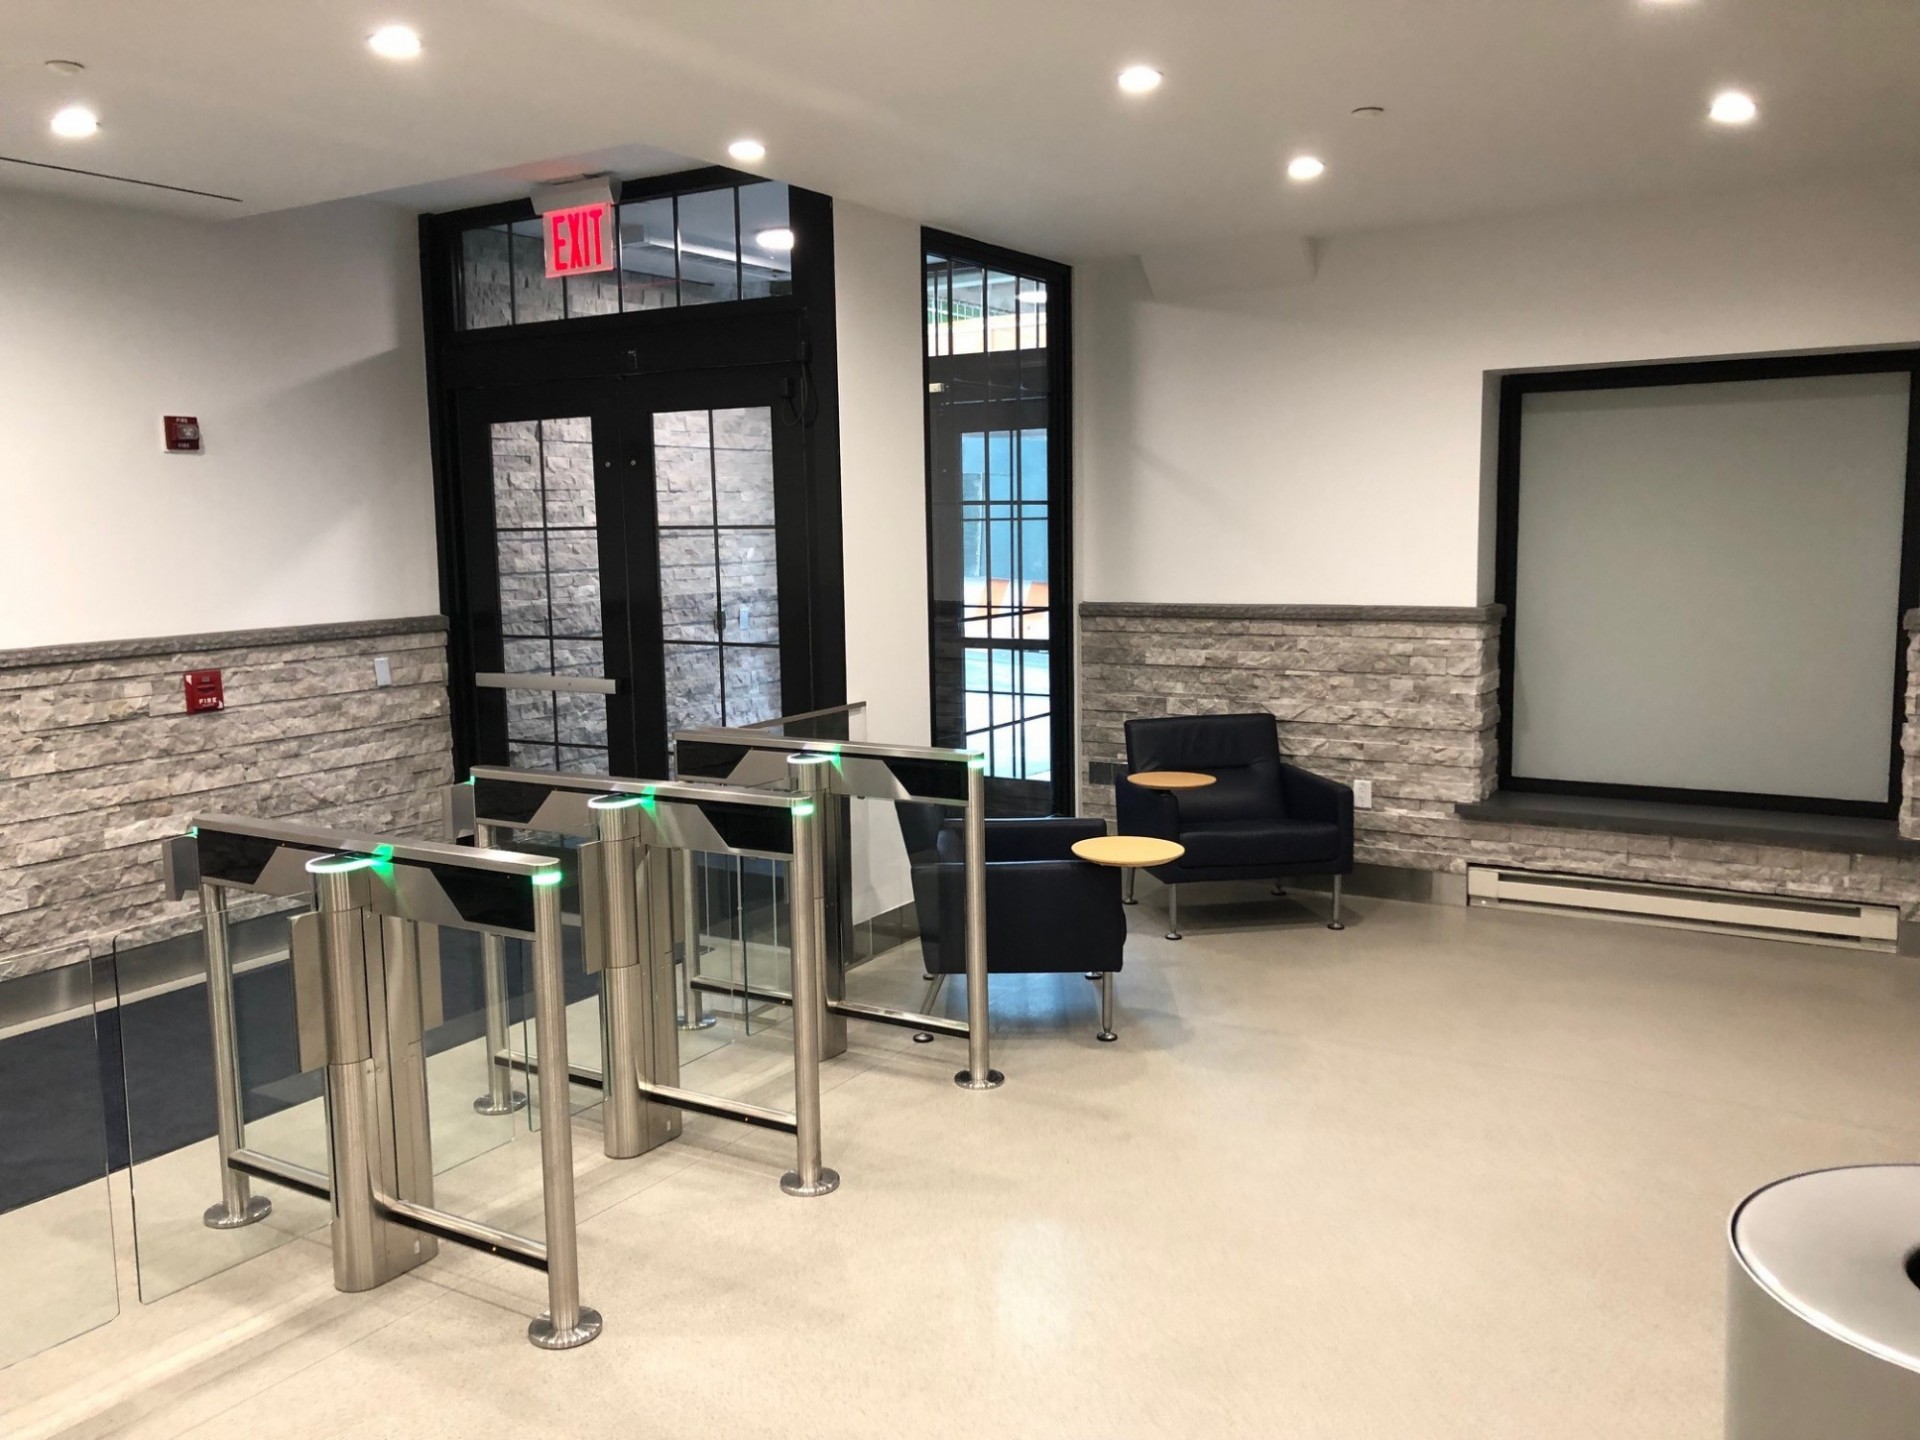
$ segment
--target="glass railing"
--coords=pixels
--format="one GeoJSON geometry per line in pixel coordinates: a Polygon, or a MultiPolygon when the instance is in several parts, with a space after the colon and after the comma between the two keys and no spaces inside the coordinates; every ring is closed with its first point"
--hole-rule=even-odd
{"type": "Polygon", "coordinates": [[[0,1366],[5,1366],[111,1321],[118,1313],[114,1224],[108,1174],[125,1156],[109,1143],[109,1091],[102,1078],[113,1069],[109,1018],[96,1013],[96,965],[105,979],[107,962],[83,962],[0,982],[0,1296],[0,1366]]]}
{"type": "MultiPolygon", "coordinates": [[[[330,1217],[328,1202],[263,1180],[256,1184],[271,1210],[256,1223],[217,1229],[206,1217],[223,1193],[216,1118],[213,1043],[202,934],[198,931],[154,943],[124,936],[112,949],[139,1298],[151,1302],[324,1227],[330,1217]]],[[[287,934],[294,909],[276,908],[263,913],[237,914],[229,923],[244,1135],[247,1147],[324,1175],[329,1167],[321,1072],[301,1067],[287,934]]]]}

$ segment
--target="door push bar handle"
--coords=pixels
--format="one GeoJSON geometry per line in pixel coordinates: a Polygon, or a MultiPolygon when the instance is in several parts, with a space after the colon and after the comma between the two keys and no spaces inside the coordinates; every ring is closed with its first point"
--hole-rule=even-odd
{"type": "Polygon", "coordinates": [[[585,693],[614,695],[622,693],[619,680],[603,677],[491,672],[480,672],[475,675],[476,688],[518,691],[585,693]]]}

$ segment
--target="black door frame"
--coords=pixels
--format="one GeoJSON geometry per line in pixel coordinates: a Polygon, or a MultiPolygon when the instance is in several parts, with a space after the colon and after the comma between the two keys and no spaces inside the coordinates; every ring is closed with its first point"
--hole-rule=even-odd
{"type": "MultiPolygon", "coordinates": [[[[793,626],[796,649],[789,669],[787,616],[782,617],[783,691],[791,708],[812,709],[846,702],[846,679],[832,204],[825,195],[790,186],[790,224],[795,236],[791,294],[614,315],[590,316],[469,331],[461,330],[460,237],[466,229],[534,218],[530,199],[420,218],[421,262],[441,603],[449,624],[448,653],[455,773],[463,776],[480,755],[480,709],[473,676],[493,666],[477,662],[474,640],[475,603],[497,604],[497,576],[474,574],[469,493],[490,486],[490,467],[477,471],[461,440],[461,414],[512,401],[485,399],[490,394],[580,382],[616,382],[624,378],[660,385],[735,374],[763,379],[777,398],[776,417],[798,430],[800,466],[794,498],[803,502],[792,546],[782,534],[780,566],[783,591],[791,564],[805,567],[806,624],[793,626]]],[[[764,179],[715,167],[625,183],[618,190],[621,203],[764,179]]]]}
{"type": "MultiPolygon", "coordinates": [[[[1067,265],[936,229],[922,229],[922,255],[933,253],[1045,281],[1048,287],[1048,346],[1037,355],[1047,374],[1048,392],[1044,402],[1048,433],[1049,566],[1050,742],[1052,749],[1051,812],[1060,815],[1078,814],[1078,769],[1073,548],[1072,268],[1067,265]]],[[[929,699],[936,727],[939,717],[941,617],[933,588],[939,565],[939,534],[934,489],[939,463],[936,447],[939,442],[930,404],[924,430],[926,453],[926,534],[928,577],[929,699]]],[[[982,368],[1028,352],[996,352],[977,356],[931,357],[922,327],[923,376],[931,396],[937,369],[982,368]]]]}
{"type": "Polygon", "coordinates": [[[1629,799],[1878,818],[1896,818],[1902,801],[1903,743],[1908,676],[1904,611],[1920,601],[1920,348],[1835,352],[1511,373],[1501,376],[1497,432],[1495,600],[1506,608],[1499,639],[1497,786],[1504,791],[1629,799]],[[1515,775],[1512,771],[1521,442],[1524,397],[1529,394],[1904,372],[1909,375],[1909,416],[1898,603],[1889,621],[1894,682],[1891,720],[1888,799],[1882,802],[1572,781],[1515,775]]]}

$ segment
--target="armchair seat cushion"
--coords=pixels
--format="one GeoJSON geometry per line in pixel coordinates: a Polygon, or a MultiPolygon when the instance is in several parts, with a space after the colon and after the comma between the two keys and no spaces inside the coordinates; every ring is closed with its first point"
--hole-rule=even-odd
{"type": "Polygon", "coordinates": [[[1339,862],[1343,855],[1343,835],[1338,824],[1278,819],[1255,819],[1235,821],[1213,821],[1180,830],[1179,841],[1187,851],[1178,864],[1185,869],[1271,865],[1292,865],[1339,862]]]}

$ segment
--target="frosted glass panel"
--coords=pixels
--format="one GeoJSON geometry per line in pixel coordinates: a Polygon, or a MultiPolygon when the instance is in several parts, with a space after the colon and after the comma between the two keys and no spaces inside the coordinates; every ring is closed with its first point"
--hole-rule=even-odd
{"type": "Polygon", "coordinates": [[[1523,406],[1516,585],[1513,774],[1532,778],[1877,802],[1886,801],[1900,611],[1898,588],[1908,421],[1908,377],[1903,373],[1526,395],[1523,406]]]}

